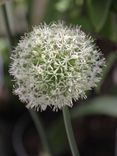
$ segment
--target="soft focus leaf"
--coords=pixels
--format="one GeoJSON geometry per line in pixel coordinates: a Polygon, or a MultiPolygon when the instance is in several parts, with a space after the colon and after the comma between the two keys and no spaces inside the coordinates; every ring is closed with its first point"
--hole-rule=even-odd
{"type": "Polygon", "coordinates": [[[77,106],[74,110],[73,108],[72,117],[74,118],[81,117],[79,116],[95,115],[107,115],[117,117],[117,97],[107,96],[103,97],[96,98],[93,100],[85,104],[80,105],[82,106],[77,106]]]}
{"type": "Polygon", "coordinates": [[[111,53],[110,54],[106,60],[106,67],[104,68],[102,78],[99,84],[98,83],[98,87],[96,89],[97,92],[99,92],[102,84],[103,84],[104,81],[106,77],[111,69],[111,68],[115,61],[117,61],[117,54],[113,52],[111,53]]]}
{"type": "Polygon", "coordinates": [[[87,4],[89,16],[94,27],[97,32],[99,32],[103,27],[105,23],[108,16],[109,11],[111,3],[112,0],[87,0],[87,4]]]}
{"type": "Polygon", "coordinates": [[[83,29],[90,32],[90,30],[91,32],[93,28],[90,22],[87,17],[83,17],[78,19],[77,24],[82,26],[82,30],[83,29]]]}
{"type": "Polygon", "coordinates": [[[103,37],[108,39],[114,42],[116,42],[117,40],[117,26],[116,15],[113,13],[109,13],[109,15],[104,25],[102,30],[100,31],[100,35],[103,36],[103,37]]]}
{"type": "Polygon", "coordinates": [[[84,1],[85,0],[75,0],[75,3],[79,6],[83,5],[84,1]]]}
{"type": "Polygon", "coordinates": [[[62,12],[66,11],[69,7],[71,2],[73,1],[69,0],[59,0],[61,1],[57,2],[56,6],[55,6],[58,11],[62,12]]]}
{"type": "Polygon", "coordinates": [[[117,14],[117,0],[113,0],[112,4],[113,12],[114,10],[117,14]]]}
{"type": "Polygon", "coordinates": [[[53,153],[55,153],[59,155],[60,155],[60,153],[66,149],[67,149],[68,145],[66,134],[64,126],[63,120],[64,119],[60,118],[56,120],[55,120],[53,124],[52,123],[52,127],[51,125],[48,131],[48,134],[52,149],[53,153]],[[61,131],[62,133],[59,132],[61,131]]]}
{"type": "Polygon", "coordinates": [[[60,15],[55,7],[56,7],[56,5],[58,1],[59,0],[51,0],[53,1],[49,1],[49,2],[46,9],[44,19],[43,17],[43,21],[46,21],[44,22],[49,23],[53,21],[57,21],[58,20],[60,15]]]}
{"type": "Polygon", "coordinates": [[[4,4],[6,2],[11,0],[0,0],[0,5],[4,4]]]}

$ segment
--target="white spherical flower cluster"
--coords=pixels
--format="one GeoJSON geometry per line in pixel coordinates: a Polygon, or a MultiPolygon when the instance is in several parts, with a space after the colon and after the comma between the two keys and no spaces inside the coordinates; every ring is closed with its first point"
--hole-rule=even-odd
{"type": "Polygon", "coordinates": [[[80,98],[86,98],[86,91],[92,89],[90,88],[96,87],[97,83],[101,80],[102,68],[104,66],[105,62],[100,51],[96,47],[91,37],[87,36],[78,26],[74,27],[70,27],[66,26],[62,23],[54,23],[49,25],[43,24],[37,27],[33,28],[32,32],[25,35],[20,41],[18,45],[13,52],[11,56],[11,60],[10,73],[14,78],[15,82],[14,89],[14,93],[19,96],[20,100],[27,103],[27,107],[30,108],[45,110],[47,106],[52,106],[53,110],[59,109],[66,105],[72,106],[72,99],[76,100],[80,98]]]}

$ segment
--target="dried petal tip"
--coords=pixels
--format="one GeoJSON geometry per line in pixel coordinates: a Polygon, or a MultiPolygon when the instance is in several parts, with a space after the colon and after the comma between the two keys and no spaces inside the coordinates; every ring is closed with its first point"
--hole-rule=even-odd
{"type": "Polygon", "coordinates": [[[27,108],[34,108],[38,109],[45,110],[47,106],[53,106],[54,109],[60,109],[65,105],[72,106],[72,99],[76,100],[80,98],[86,98],[85,92],[96,86],[99,81],[100,81],[102,72],[102,67],[104,66],[105,62],[100,51],[96,47],[92,39],[86,35],[83,31],[81,31],[79,27],[68,27],[61,23],[54,23],[50,25],[42,24],[39,26],[32,29],[34,30],[30,33],[25,35],[20,41],[18,45],[11,55],[11,59],[10,74],[14,76],[15,84],[14,93],[19,96],[20,100],[27,103],[27,108]]]}

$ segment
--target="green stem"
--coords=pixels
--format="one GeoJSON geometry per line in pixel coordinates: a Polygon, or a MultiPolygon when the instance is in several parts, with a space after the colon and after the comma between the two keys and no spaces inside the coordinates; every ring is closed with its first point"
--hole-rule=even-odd
{"type": "Polygon", "coordinates": [[[71,122],[71,120],[69,110],[66,105],[65,107],[64,105],[62,112],[63,110],[63,117],[66,131],[69,143],[71,150],[73,156],[80,156],[76,143],[74,136],[72,127],[71,122]]]}
{"type": "Polygon", "coordinates": [[[8,37],[10,44],[12,50],[13,43],[13,39],[11,31],[8,17],[6,5],[4,4],[0,7],[2,7],[2,10],[4,18],[6,29],[8,37]]]}
{"type": "Polygon", "coordinates": [[[27,12],[28,17],[27,15],[28,28],[29,32],[32,28],[31,20],[32,10],[33,0],[27,0],[28,7],[27,5],[28,9],[28,14],[27,12]]]}
{"type": "Polygon", "coordinates": [[[36,128],[41,140],[42,144],[42,145],[44,152],[47,152],[45,153],[49,156],[51,156],[50,150],[46,136],[43,126],[39,117],[36,112],[32,111],[34,110],[29,110],[30,114],[32,118],[36,128]]]}

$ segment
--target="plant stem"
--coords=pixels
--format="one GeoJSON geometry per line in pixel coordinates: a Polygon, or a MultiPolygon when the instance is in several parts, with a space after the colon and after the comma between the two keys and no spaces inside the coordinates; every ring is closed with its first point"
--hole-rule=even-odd
{"type": "Polygon", "coordinates": [[[10,44],[12,50],[13,43],[13,39],[11,31],[8,17],[6,5],[4,4],[0,7],[2,7],[2,10],[4,18],[6,29],[8,37],[10,44]]]}
{"type": "Polygon", "coordinates": [[[30,114],[32,118],[36,128],[41,140],[42,144],[42,145],[44,152],[47,152],[45,153],[49,156],[51,156],[50,150],[46,136],[45,132],[40,119],[36,112],[32,111],[34,110],[29,110],[30,114]]]}
{"type": "Polygon", "coordinates": [[[69,143],[71,150],[73,156],[80,156],[76,143],[74,136],[72,127],[71,122],[71,120],[69,110],[67,106],[64,106],[62,112],[63,110],[63,117],[66,131],[69,143]]]}
{"type": "Polygon", "coordinates": [[[27,2],[28,7],[27,5],[28,11],[27,16],[28,30],[30,31],[32,27],[31,22],[31,18],[32,10],[33,0],[28,1],[30,0],[26,0],[27,2]]]}

